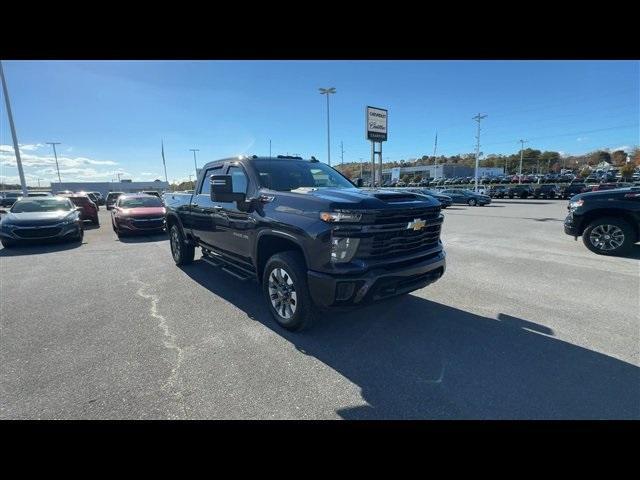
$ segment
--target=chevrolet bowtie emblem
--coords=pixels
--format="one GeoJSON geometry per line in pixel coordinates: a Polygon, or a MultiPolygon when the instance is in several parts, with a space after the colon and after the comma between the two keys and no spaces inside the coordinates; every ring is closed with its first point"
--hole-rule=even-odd
{"type": "Polygon", "coordinates": [[[425,227],[426,223],[424,220],[420,219],[414,219],[413,221],[408,223],[407,228],[408,229],[413,229],[414,231],[418,231],[425,227]]]}

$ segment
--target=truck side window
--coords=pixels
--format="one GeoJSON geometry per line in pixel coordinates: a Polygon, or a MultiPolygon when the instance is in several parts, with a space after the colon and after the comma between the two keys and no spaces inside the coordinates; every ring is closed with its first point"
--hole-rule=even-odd
{"type": "Polygon", "coordinates": [[[204,177],[200,190],[197,194],[206,195],[210,195],[210,178],[212,174],[218,173],[219,175],[222,165],[218,165],[211,168],[206,171],[204,177]]]}
{"type": "Polygon", "coordinates": [[[234,166],[230,166],[227,173],[232,176],[232,184],[233,192],[238,193],[247,193],[248,180],[246,175],[244,171],[241,167],[234,166]]]}

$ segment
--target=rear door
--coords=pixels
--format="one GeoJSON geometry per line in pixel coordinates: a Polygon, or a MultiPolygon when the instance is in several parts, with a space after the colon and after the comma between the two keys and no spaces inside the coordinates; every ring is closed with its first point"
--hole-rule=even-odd
{"type": "Polygon", "coordinates": [[[204,244],[215,247],[221,244],[219,232],[216,228],[216,219],[219,209],[219,202],[212,202],[210,192],[210,179],[211,175],[222,173],[224,163],[218,163],[208,168],[204,173],[202,182],[198,186],[192,197],[189,211],[187,225],[192,231],[192,235],[204,244]]]}

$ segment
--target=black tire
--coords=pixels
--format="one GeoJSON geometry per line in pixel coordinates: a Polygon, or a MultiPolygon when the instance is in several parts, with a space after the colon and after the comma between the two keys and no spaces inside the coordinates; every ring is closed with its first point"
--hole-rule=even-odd
{"type": "Polygon", "coordinates": [[[170,246],[173,259],[176,265],[180,266],[189,264],[193,262],[195,254],[195,246],[187,243],[178,225],[173,224],[170,229],[169,234],[170,246]]]}
{"type": "Polygon", "coordinates": [[[262,284],[265,300],[272,315],[278,324],[289,331],[300,331],[310,328],[314,319],[314,310],[307,283],[307,276],[304,259],[301,253],[294,251],[285,251],[273,255],[266,263],[263,274],[262,284]],[[283,291],[278,288],[285,286],[291,290],[284,292],[285,298],[289,303],[279,303],[277,298],[272,299],[272,295],[280,295],[283,291]],[[275,308],[282,304],[282,312],[275,308]],[[278,280],[277,271],[280,271],[280,279],[278,280]],[[274,286],[278,290],[274,292],[274,286]],[[290,298],[293,293],[294,298],[290,298]]]}
{"type": "Polygon", "coordinates": [[[628,253],[636,240],[636,236],[634,231],[630,224],[621,218],[611,217],[602,217],[590,223],[582,233],[582,239],[585,246],[594,253],[602,255],[619,255],[628,253]]]}
{"type": "Polygon", "coordinates": [[[84,233],[84,229],[81,227],[79,232],[77,236],[74,239],[75,242],[83,243],[84,233]]]}
{"type": "Polygon", "coordinates": [[[9,239],[2,238],[1,237],[0,242],[4,248],[11,248],[15,246],[16,244],[16,242],[9,239]]]}
{"type": "Polygon", "coordinates": [[[477,201],[474,199],[472,198],[467,201],[469,202],[467,202],[469,206],[475,206],[477,205],[477,201]]]}
{"type": "Polygon", "coordinates": [[[99,219],[100,218],[96,217],[92,220],[92,224],[98,226],[100,225],[99,220],[99,219]]]}

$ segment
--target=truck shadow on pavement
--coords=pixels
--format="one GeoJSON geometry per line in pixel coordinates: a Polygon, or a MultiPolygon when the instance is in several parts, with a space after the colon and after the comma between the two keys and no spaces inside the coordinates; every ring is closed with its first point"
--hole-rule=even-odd
{"type": "Polygon", "coordinates": [[[243,310],[250,317],[289,341],[303,354],[314,357],[360,387],[364,405],[339,409],[335,412],[345,419],[640,419],[640,367],[555,338],[549,327],[501,313],[497,319],[482,316],[412,295],[408,295],[345,313],[324,313],[309,332],[291,333],[279,327],[271,317],[256,283],[239,281],[199,261],[182,269],[189,277],[215,294],[243,310]]]}

